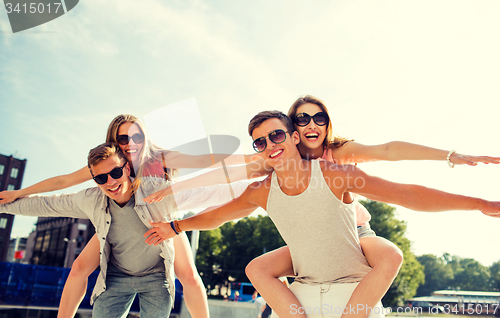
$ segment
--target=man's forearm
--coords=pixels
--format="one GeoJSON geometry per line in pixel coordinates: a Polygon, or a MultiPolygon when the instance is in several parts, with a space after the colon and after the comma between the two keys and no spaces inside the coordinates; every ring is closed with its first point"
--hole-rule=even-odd
{"type": "Polygon", "coordinates": [[[248,202],[240,197],[239,198],[221,206],[209,208],[192,217],[181,220],[177,222],[181,231],[202,230],[207,230],[214,229],[229,221],[245,217],[250,214],[258,208],[258,206],[248,202]]]}
{"type": "Polygon", "coordinates": [[[197,215],[181,220],[177,221],[178,224],[181,231],[204,230],[209,230],[214,229],[231,220],[228,220],[223,218],[217,217],[212,216],[210,212],[206,213],[201,213],[197,215]]]}

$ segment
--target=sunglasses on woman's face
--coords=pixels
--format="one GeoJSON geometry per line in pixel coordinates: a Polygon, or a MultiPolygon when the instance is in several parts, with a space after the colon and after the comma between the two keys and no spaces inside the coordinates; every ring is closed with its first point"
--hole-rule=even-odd
{"type": "Polygon", "coordinates": [[[286,139],[286,134],[287,132],[281,129],[276,130],[272,131],[268,134],[268,137],[261,137],[254,140],[252,145],[253,145],[254,150],[259,153],[263,151],[267,148],[267,140],[265,139],[268,139],[274,143],[279,144],[283,143],[286,139]]]}
{"type": "Polygon", "coordinates": [[[97,184],[101,185],[105,184],[108,180],[108,174],[112,178],[116,180],[121,178],[123,175],[123,169],[127,163],[126,161],[125,164],[121,167],[117,167],[113,169],[108,173],[100,174],[98,175],[93,177],[93,179],[97,184]]]}
{"type": "Polygon", "coordinates": [[[122,145],[126,145],[130,143],[128,142],[131,140],[136,144],[142,144],[144,141],[144,135],[139,133],[137,133],[131,136],[127,135],[118,135],[116,139],[118,144],[122,145]]]}
{"type": "Polygon", "coordinates": [[[302,127],[306,126],[310,123],[311,119],[312,118],[316,124],[316,125],[321,126],[328,124],[329,120],[328,115],[324,112],[319,112],[312,116],[311,116],[307,113],[300,113],[295,116],[294,120],[295,124],[302,127]]]}

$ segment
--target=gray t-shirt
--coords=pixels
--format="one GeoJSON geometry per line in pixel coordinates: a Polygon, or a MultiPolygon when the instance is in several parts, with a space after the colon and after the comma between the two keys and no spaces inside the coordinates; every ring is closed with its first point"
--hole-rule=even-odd
{"type": "Polygon", "coordinates": [[[122,272],[132,276],[142,276],[157,272],[161,272],[165,270],[163,259],[160,256],[161,250],[159,245],[156,246],[145,243],[144,233],[149,229],[142,223],[134,209],[135,203],[135,199],[133,195],[130,200],[124,207],[120,207],[114,200],[109,199],[109,210],[111,214],[111,223],[107,239],[111,247],[111,252],[110,263],[122,272]]]}

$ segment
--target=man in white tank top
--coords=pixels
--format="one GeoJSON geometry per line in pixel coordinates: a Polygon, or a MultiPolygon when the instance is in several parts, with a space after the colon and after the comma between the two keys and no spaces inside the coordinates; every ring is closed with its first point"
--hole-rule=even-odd
{"type": "Polygon", "coordinates": [[[184,231],[213,229],[229,221],[247,216],[260,206],[267,211],[290,249],[296,280],[290,287],[301,304],[288,303],[279,291],[285,285],[277,286],[274,294],[261,294],[277,315],[282,318],[305,314],[309,317],[340,317],[343,311],[363,310],[372,317],[384,316],[380,305],[372,308],[360,303],[356,308],[344,308],[357,284],[370,269],[360,249],[354,218],[355,213],[351,205],[341,202],[346,191],[357,193],[373,200],[396,204],[415,210],[433,212],[453,210],[479,210],[488,216],[500,217],[500,202],[492,202],[476,198],[452,194],[416,185],[398,184],[368,175],[353,166],[343,166],[324,161],[303,161],[295,145],[299,142],[298,132],[294,132],[292,121],[284,114],[276,111],[258,113],[249,123],[249,133],[252,137],[254,147],[261,155],[266,165],[273,168],[274,173],[262,181],[252,183],[241,196],[227,204],[184,220],[153,224],[153,228],[145,234],[147,244],[157,244],[184,231]]]}

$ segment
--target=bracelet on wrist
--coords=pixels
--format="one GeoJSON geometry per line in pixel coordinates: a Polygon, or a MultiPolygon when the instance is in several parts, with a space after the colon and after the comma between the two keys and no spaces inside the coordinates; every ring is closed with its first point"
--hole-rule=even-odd
{"type": "Polygon", "coordinates": [[[176,222],[178,221],[173,221],[169,223],[171,224],[170,225],[172,229],[175,233],[177,235],[181,234],[180,233],[179,229],[178,228],[178,223],[176,227],[176,222]]]}
{"type": "Polygon", "coordinates": [[[457,152],[454,150],[450,150],[446,157],[446,162],[447,160],[448,165],[450,168],[454,168],[455,164],[450,161],[450,157],[455,153],[457,152]]]}

